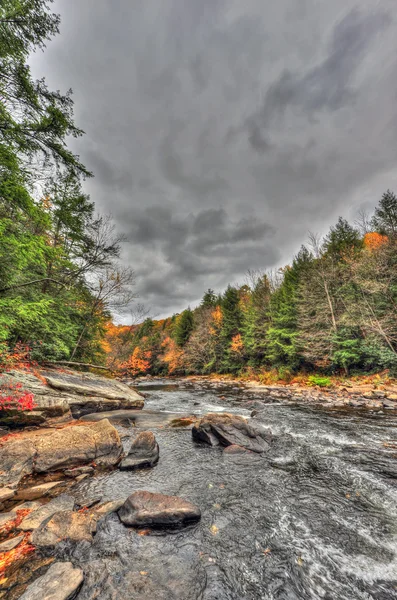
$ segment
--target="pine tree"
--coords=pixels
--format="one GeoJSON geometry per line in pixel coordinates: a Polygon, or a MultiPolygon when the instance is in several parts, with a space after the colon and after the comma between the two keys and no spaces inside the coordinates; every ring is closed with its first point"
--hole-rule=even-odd
{"type": "Polygon", "coordinates": [[[375,214],[372,221],[372,225],[375,230],[382,235],[386,235],[394,239],[397,238],[397,196],[392,191],[388,190],[383,194],[382,198],[375,210],[375,214]]]}
{"type": "Polygon", "coordinates": [[[192,311],[188,308],[179,316],[177,320],[176,325],[174,332],[175,341],[177,342],[178,346],[183,347],[187,342],[193,330],[194,326],[194,319],[192,311]]]}

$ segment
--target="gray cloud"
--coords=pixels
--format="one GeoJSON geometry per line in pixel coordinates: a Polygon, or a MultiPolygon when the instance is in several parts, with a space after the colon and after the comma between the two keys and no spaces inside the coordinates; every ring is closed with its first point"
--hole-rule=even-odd
{"type": "Polygon", "coordinates": [[[61,35],[50,44],[46,52],[32,57],[32,67],[37,76],[45,75],[54,89],[75,89],[76,119],[87,135],[71,144],[96,175],[86,186],[99,210],[112,213],[118,229],[129,238],[123,249],[123,260],[136,269],[140,298],[162,316],[197,302],[208,286],[220,291],[230,282],[242,281],[247,268],[273,268],[289,261],[310,230],[325,232],[340,214],[352,219],[361,206],[373,207],[386,188],[397,188],[397,107],[397,26],[394,18],[395,0],[335,0],[326,3],[313,0],[174,0],[114,3],[109,0],[87,0],[72,5],[68,0],[56,0],[55,8],[62,16],[61,35]]]}

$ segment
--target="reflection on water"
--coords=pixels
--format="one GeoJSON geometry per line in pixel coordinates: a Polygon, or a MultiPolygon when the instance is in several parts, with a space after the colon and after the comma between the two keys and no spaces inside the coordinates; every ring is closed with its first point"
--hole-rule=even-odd
{"type": "Polygon", "coordinates": [[[383,445],[397,443],[396,418],[392,416],[370,417],[269,403],[257,417],[271,428],[276,437],[267,455],[225,455],[221,449],[194,444],[189,428],[174,429],[168,426],[170,414],[204,414],[208,411],[225,410],[248,416],[250,411],[243,406],[248,398],[244,391],[190,384],[160,386],[145,385],[146,414],[129,422],[126,414],[114,422],[128,443],[144,427],[152,427],[160,446],[160,462],[152,469],[134,472],[115,471],[79,483],[78,498],[81,504],[100,497],[104,500],[122,498],[139,489],[179,495],[197,504],[202,510],[202,521],[192,528],[164,534],[139,535],[121,524],[115,514],[102,521],[93,544],[82,543],[77,546],[61,545],[58,552],[62,560],[71,559],[85,569],[86,579],[77,599],[125,600],[139,598],[197,600],[317,599],[336,600],[397,599],[397,501],[396,478],[397,449],[383,445]],[[167,415],[159,415],[157,411],[168,411],[167,415]]]}

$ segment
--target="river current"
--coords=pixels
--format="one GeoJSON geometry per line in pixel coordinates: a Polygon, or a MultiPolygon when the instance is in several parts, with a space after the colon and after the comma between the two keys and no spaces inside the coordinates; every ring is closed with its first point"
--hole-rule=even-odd
{"type": "Polygon", "coordinates": [[[145,411],[109,414],[120,432],[126,449],[139,431],[149,429],[154,432],[160,447],[160,460],[154,468],[138,471],[114,471],[81,482],[76,490],[79,504],[125,498],[137,489],[180,496],[198,505],[202,513],[202,520],[195,526],[171,532],[137,532],[122,525],[115,513],[100,522],[93,544],[83,542],[74,547],[65,542],[57,547],[60,560],[69,559],[83,567],[86,575],[77,600],[260,600],[370,600],[389,600],[397,597],[397,418],[391,414],[375,414],[329,410],[319,407],[305,407],[289,404],[267,403],[255,418],[268,426],[275,437],[267,454],[226,455],[222,450],[194,443],[189,427],[171,428],[169,423],[176,413],[185,415],[227,411],[250,416],[249,392],[240,388],[182,382],[171,384],[164,382],[141,386],[146,398],[145,411]]]}

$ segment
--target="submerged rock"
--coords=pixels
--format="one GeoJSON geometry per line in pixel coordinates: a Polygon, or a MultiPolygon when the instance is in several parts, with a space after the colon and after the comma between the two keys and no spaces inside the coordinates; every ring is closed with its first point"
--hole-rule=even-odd
{"type": "Polygon", "coordinates": [[[126,470],[147,467],[151,467],[159,461],[159,447],[154,434],[150,431],[143,431],[134,440],[127,456],[122,461],[120,465],[121,469],[126,470]]]}
{"type": "Polygon", "coordinates": [[[43,522],[31,535],[31,543],[35,546],[41,548],[50,548],[56,546],[61,540],[70,540],[76,542],[84,540],[88,541],[92,541],[92,535],[96,529],[96,520],[87,512],[73,512],[72,509],[55,513],[50,519],[43,522]]]}
{"type": "Polygon", "coordinates": [[[225,446],[237,445],[254,452],[260,453],[269,449],[269,445],[265,438],[269,438],[271,434],[260,426],[251,424],[244,418],[239,416],[226,413],[210,413],[199,420],[194,426],[192,430],[193,440],[206,442],[212,446],[220,445],[225,446]]]}
{"type": "Polygon", "coordinates": [[[233,445],[227,446],[224,450],[224,454],[229,455],[249,454],[253,454],[250,451],[243,447],[236,444],[231,444],[233,445]]]}
{"type": "Polygon", "coordinates": [[[71,562],[55,562],[48,570],[45,574],[37,579],[34,583],[29,586],[25,592],[20,598],[20,600],[68,600],[74,597],[76,593],[82,584],[84,579],[83,572],[80,568],[75,568],[71,562]]]}
{"type": "Polygon", "coordinates": [[[137,491],[128,498],[118,512],[121,521],[126,525],[137,527],[142,527],[163,528],[184,526],[197,521],[201,518],[201,514],[200,509],[191,503],[177,496],[169,496],[157,493],[153,493],[146,491],[137,491]]]}

